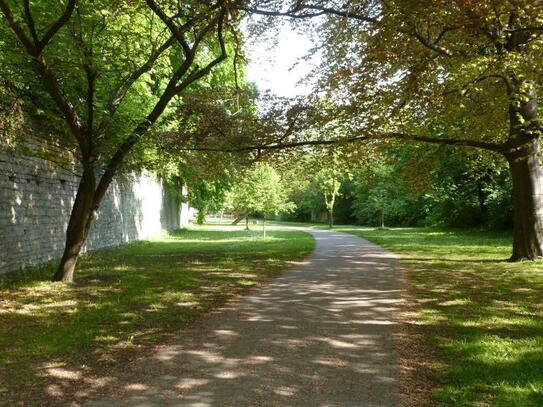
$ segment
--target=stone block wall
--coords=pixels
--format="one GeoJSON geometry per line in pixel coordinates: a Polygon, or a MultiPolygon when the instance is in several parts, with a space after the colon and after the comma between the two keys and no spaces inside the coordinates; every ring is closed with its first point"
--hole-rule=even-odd
{"type": "MultiPolygon", "coordinates": [[[[71,172],[42,159],[33,157],[14,157],[0,153],[0,274],[21,269],[29,265],[48,261],[61,257],[64,246],[65,232],[69,218],[70,210],[75,198],[79,177],[71,172]]],[[[187,226],[189,219],[190,211],[186,204],[180,204],[164,185],[161,180],[152,174],[144,172],[120,177],[111,185],[92,227],[84,250],[91,250],[149,238],[160,235],[163,230],[169,230],[187,226]]]]}

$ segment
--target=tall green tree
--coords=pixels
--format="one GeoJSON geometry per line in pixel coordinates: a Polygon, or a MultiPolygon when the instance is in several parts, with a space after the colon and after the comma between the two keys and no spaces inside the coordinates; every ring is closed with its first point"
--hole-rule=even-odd
{"type": "Polygon", "coordinates": [[[63,1],[0,0],[0,45],[2,49],[0,60],[2,75],[18,88],[20,96],[32,101],[48,113],[47,118],[56,132],[60,132],[58,124],[63,122],[66,136],[65,145],[74,149],[81,168],[81,179],[67,228],[65,250],[54,280],[72,282],[77,259],[101,202],[113,179],[135,147],[153,131],[175,103],[182,103],[182,96],[227,58],[227,43],[235,37],[237,18],[234,0],[205,1],[140,0],[136,1],[69,0],[63,1]]]}
{"type": "Polygon", "coordinates": [[[249,188],[250,179],[248,179],[235,183],[228,195],[228,200],[230,208],[239,216],[238,220],[245,219],[245,226],[246,230],[249,230],[249,215],[254,210],[256,203],[253,195],[252,186],[251,184],[249,188]]]}
{"type": "Polygon", "coordinates": [[[232,201],[235,208],[241,212],[260,212],[263,216],[263,236],[266,237],[266,217],[275,216],[281,213],[290,211],[294,209],[294,204],[288,200],[288,189],[278,172],[270,165],[266,163],[257,163],[234,188],[232,201]]]}
{"type": "Polygon", "coordinates": [[[344,163],[341,163],[339,157],[339,153],[333,150],[329,150],[322,153],[317,153],[313,160],[317,168],[319,168],[316,174],[315,173],[314,184],[323,195],[328,217],[328,224],[330,229],[332,229],[334,225],[334,212],[336,201],[339,196],[342,183],[342,180],[346,177],[347,173],[344,163]]]}

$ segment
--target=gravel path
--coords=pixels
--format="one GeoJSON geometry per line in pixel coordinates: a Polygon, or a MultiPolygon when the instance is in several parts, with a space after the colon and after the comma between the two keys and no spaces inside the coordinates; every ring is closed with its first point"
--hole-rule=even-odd
{"type": "Polygon", "coordinates": [[[159,348],[156,352],[130,368],[127,383],[119,385],[117,399],[93,401],[87,405],[94,407],[134,406],[399,406],[399,366],[394,339],[398,326],[394,321],[401,295],[400,271],[394,258],[377,246],[352,235],[326,231],[308,230],[317,240],[316,250],[306,262],[225,310],[209,316],[190,328],[182,331],[173,343],[159,348]]]}

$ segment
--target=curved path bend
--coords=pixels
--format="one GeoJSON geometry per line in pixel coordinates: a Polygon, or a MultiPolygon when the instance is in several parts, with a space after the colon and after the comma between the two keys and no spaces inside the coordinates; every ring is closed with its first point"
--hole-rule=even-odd
{"type": "Polygon", "coordinates": [[[394,337],[398,327],[394,321],[400,304],[401,284],[399,268],[393,256],[374,244],[353,235],[319,230],[304,229],[316,238],[316,249],[307,261],[225,310],[209,316],[185,330],[171,344],[162,347],[133,367],[135,379],[118,388],[118,400],[95,400],[89,406],[237,406],[399,406],[399,364],[394,337]]]}

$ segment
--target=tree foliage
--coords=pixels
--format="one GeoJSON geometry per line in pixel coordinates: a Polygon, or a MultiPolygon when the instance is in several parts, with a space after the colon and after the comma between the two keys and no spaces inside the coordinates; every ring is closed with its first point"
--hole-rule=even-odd
{"type": "Polygon", "coordinates": [[[252,12],[272,18],[290,17],[312,28],[324,54],[323,63],[318,71],[327,100],[334,100],[335,106],[328,110],[329,122],[341,127],[344,142],[378,142],[386,148],[396,141],[422,142],[443,145],[469,146],[494,152],[506,159],[512,172],[515,227],[512,260],[543,258],[543,170],[541,166],[539,141],[543,130],[539,105],[539,96],[543,82],[543,68],[540,63],[543,44],[543,4],[538,1],[428,1],[396,0],[392,1],[366,0],[318,1],[309,0],[282,2],[274,0],[255,0],[249,8],[252,12]]]}
{"type": "Polygon", "coordinates": [[[282,213],[288,212],[294,210],[294,204],[288,200],[288,189],[278,172],[269,164],[260,162],[256,164],[253,168],[246,173],[244,177],[237,182],[234,187],[231,194],[231,204],[234,210],[239,213],[248,215],[249,212],[257,212],[264,216],[264,227],[263,231],[265,237],[265,221],[267,217],[276,216],[282,213]]]}
{"type": "Polygon", "coordinates": [[[191,90],[217,66],[228,58],[228,41],[236,43],[238,18],[234,3],[229,1],[205,2],[195,1],[181,3],[163,0],[120,1],[116,2],[75,0],[34,2],[30,1],[0,0],[0,10],[3,16],[0,26],[0,63],[2,75],[17,91],[29,116],[40,123],[40,134],[52,138],[62,137],[61,146],[73,151],[81,167],[81,181],[68,226],[65,252],[55,279],[71,282],[78,256],[100,204],[113,178],[142,140],[169,126],[161,120],[171,116],[183,101],[183,95],[191,90]]]}

